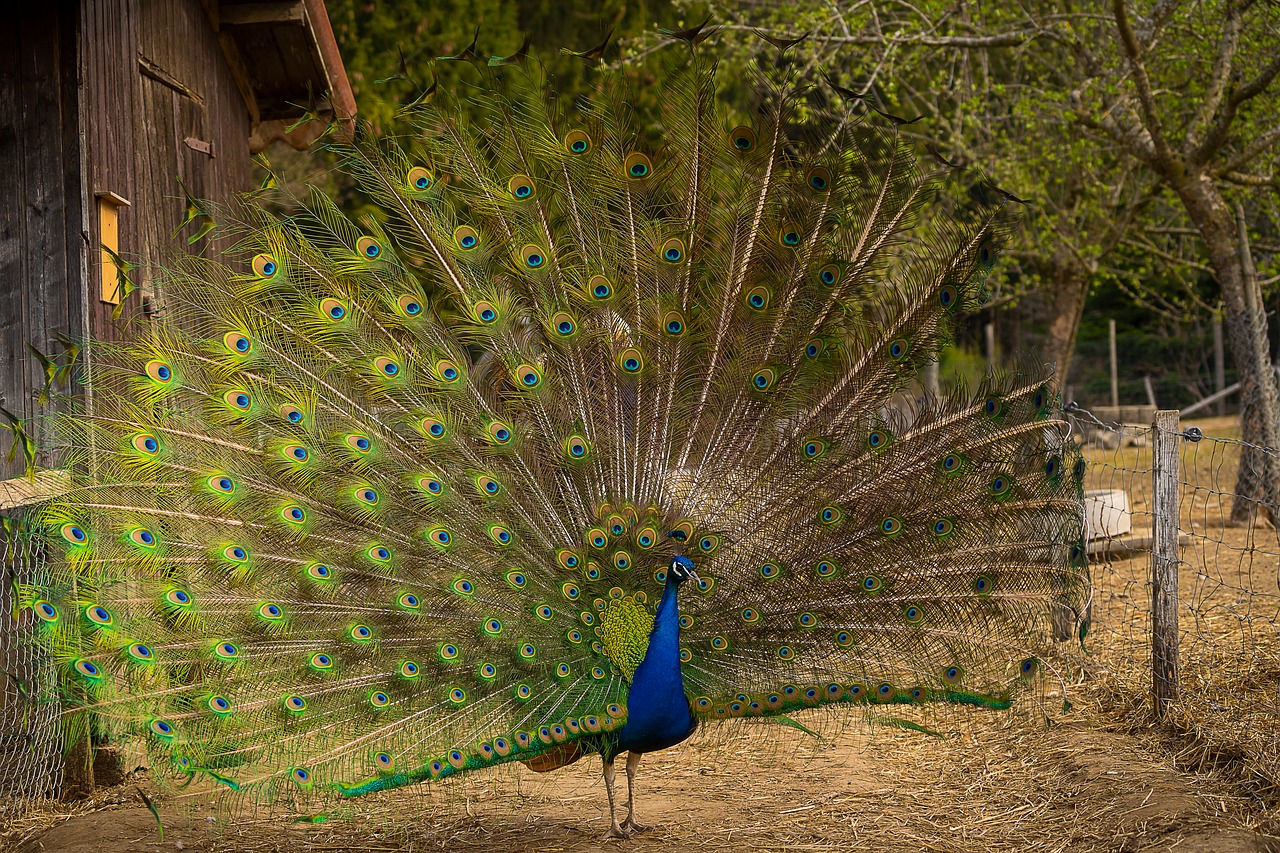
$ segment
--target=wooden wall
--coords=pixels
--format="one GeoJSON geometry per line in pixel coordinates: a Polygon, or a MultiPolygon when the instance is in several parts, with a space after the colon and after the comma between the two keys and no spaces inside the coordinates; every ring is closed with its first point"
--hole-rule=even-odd
{"type": "MultiPolygon", "coordinates": [[[[186,211],[179,179],[194,196],[224,202],[250,185],[249,114],[199,0],[43,0],[9,8],[0,35],[0,406],[38,425],[43,408],[34,399],[44,382],[41,367],[31,355],[28,344],[45,353],[59,352],[55,332],[76,339],[116,340],[145,333],[150,312],[163,309],[163,299],[136,300],[118,321],[111,317],[112,306],[100,301],[101,258],[97,195],[110,192],[131,202],[119,211],[120,255],[141,264],[187,248],[184,238],[171,236],[186,211]]],[[[0,459],[0,480],[21,475],[23,462],[0,459]]],[[[56,465],[48,435],[41,435],[41,466],[56,465]]],[[[8,451],[8,437],[0,433],[0,450],[8,451]]],[[[144,286],[151,281],[145,269],[137,277],[144,286]]],[[[211,244],[202,250],[214,253],[223,247],[211,244]]]]}
{"type": "MultiPolygon", "coordinates": [[[[6,24],[0,28],[0,405],[18,417],[37,419],[49,410],[34,398],[43,384],[43,371],[28,349],[29,345],[48,354],[59,350],[54,333],[83,336],[83,312],[77,286],[82,277],[83,256],[79,135],[77,118],[76,7],[74,0],[20,4],[6,11],[6,24]]],[[[0,456],[0,479],[22,473],[22,459],[10,462],[0,456]]],[[[9,435],[0,432],[0,452],[9,450],[9,435]]]]}

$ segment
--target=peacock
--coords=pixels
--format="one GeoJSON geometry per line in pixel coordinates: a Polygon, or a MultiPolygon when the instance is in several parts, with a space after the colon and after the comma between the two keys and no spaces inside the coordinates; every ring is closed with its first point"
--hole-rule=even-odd
{"type": "Polygon", "coordinates": [[[353,220],[325,193],[266,189],[220,211],[216,233],[235,245],[221,257],[179,256],[154,275],[159,312],[125,343],[92,345],[92,404],[56,424],[74,482],[37,514],[56,550],[49,583],[18,588],[39,642],[60,670],[69,726],[112,725],[145,743],[156,776],[307,814],[359,796],[517,761],[541,773],[599,754],[615,837],[639,832],[633,787],[642,755],[681,744],[698,728],[773,719],[820,706],[844,719],[926,702],[1003,709],[1048,673],[1043,654],[1056,619],[1080,617],[1087,597],[1079,461],[1050,379],[1033,372],[990,375],[973,389],[933,395],[917,381],[963,315],[987,298],[986,277],[1014,217],[995,193],[952,191],[957,172],[923,170],[901,129],[850,103],[842,122],[805,124],[807,98],[839,96],[799,80],[785,63],[760,68],[751,107],[730,107],[716,86],[717,60],[697,29],[670,34],[683,42],[659,86],[660,122],[637,116],[626,74],[599,68],[589,98],[560,99],[528,51],[483,63],[463,55],[457,89],[437,83],[405,113],[414,131],[396,139],[359,126],[324,143],[376,212],[353,220]],[[626,754],[626,813],[614,797],[615,760],[626,754]]]}

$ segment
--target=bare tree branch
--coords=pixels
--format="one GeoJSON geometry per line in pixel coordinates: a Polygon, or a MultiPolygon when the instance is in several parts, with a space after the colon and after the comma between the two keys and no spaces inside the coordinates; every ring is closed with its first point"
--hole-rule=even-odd
{"type": "Polygon", "coordinates": [[[1126,0],[1112,0],[1112,8],[1118,32],[1132,71],[1142,113],[1144,128],[1150,137],[1156,164],[1164,171],[1171,172],[1176,169],[1176,161],[1165,137],[1141,48],[1129,22],[1126,0]]]}
{"type": "Polygon", "coordinates": [[[1231,127],[1240,105],[1265,91],[1280,71],[1280,52],[1277,52],[1270,63],[1249,82],[1233,92],[1228,96],[1214,123],[1212,128],[1204,140],[1190,156],[1189,161],[1197,166],[1203,166],[1228,140],[1231,127]]]}
{"type": "Polygon", "coordinates": [[[1213,174],[1217,175],[1238,170],[1246,166],[1270,146],[1280,140],[1280,124],[1260,134],[1249,143],[1242,150],[1223,165],[1214,170],[1213,174]]]}
{"type": "Polygon", "coordinates": [[[1235,55],[1239,42],[1241,23],[1239,15],[1233,10],[1224,21],[1213,71],[1206,85],[1203,100],[1188,127],[1183,147],[1184,155],[1190,155],[1203,141],[1204,134],[1218,109],[1230,79],[1235,55]]]}

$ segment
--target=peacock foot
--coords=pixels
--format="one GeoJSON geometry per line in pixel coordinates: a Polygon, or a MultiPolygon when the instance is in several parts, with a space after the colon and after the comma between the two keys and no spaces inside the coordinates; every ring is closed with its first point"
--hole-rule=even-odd
{"type": "Polygon", "coordinates": [[[652,829],[652,825],[644,825],[637,822],[633,818],[629,816],[621,823],[621,829],[627,833],[627,837],[634,833],[644,832],[652,829]]]}
{"type": "Polygon", "coordinates": [[[632,834],[632,830],[627,829],[615,822],[610,829],[602,839],[606,841],[610,839],[629,839],[632,834]]]}

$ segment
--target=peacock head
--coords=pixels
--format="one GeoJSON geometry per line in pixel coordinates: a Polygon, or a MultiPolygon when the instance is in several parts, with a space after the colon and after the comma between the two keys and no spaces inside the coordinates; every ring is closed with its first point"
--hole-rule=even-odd
{"type": "Polygon", "coordinates": [[[694,580],[695,582],[699,580],[698,576],[695,570],[695,565],[689,558],[679,555],[672,557],[669,569],[669,576],[677,585],[687,580],[694,580]]]}

